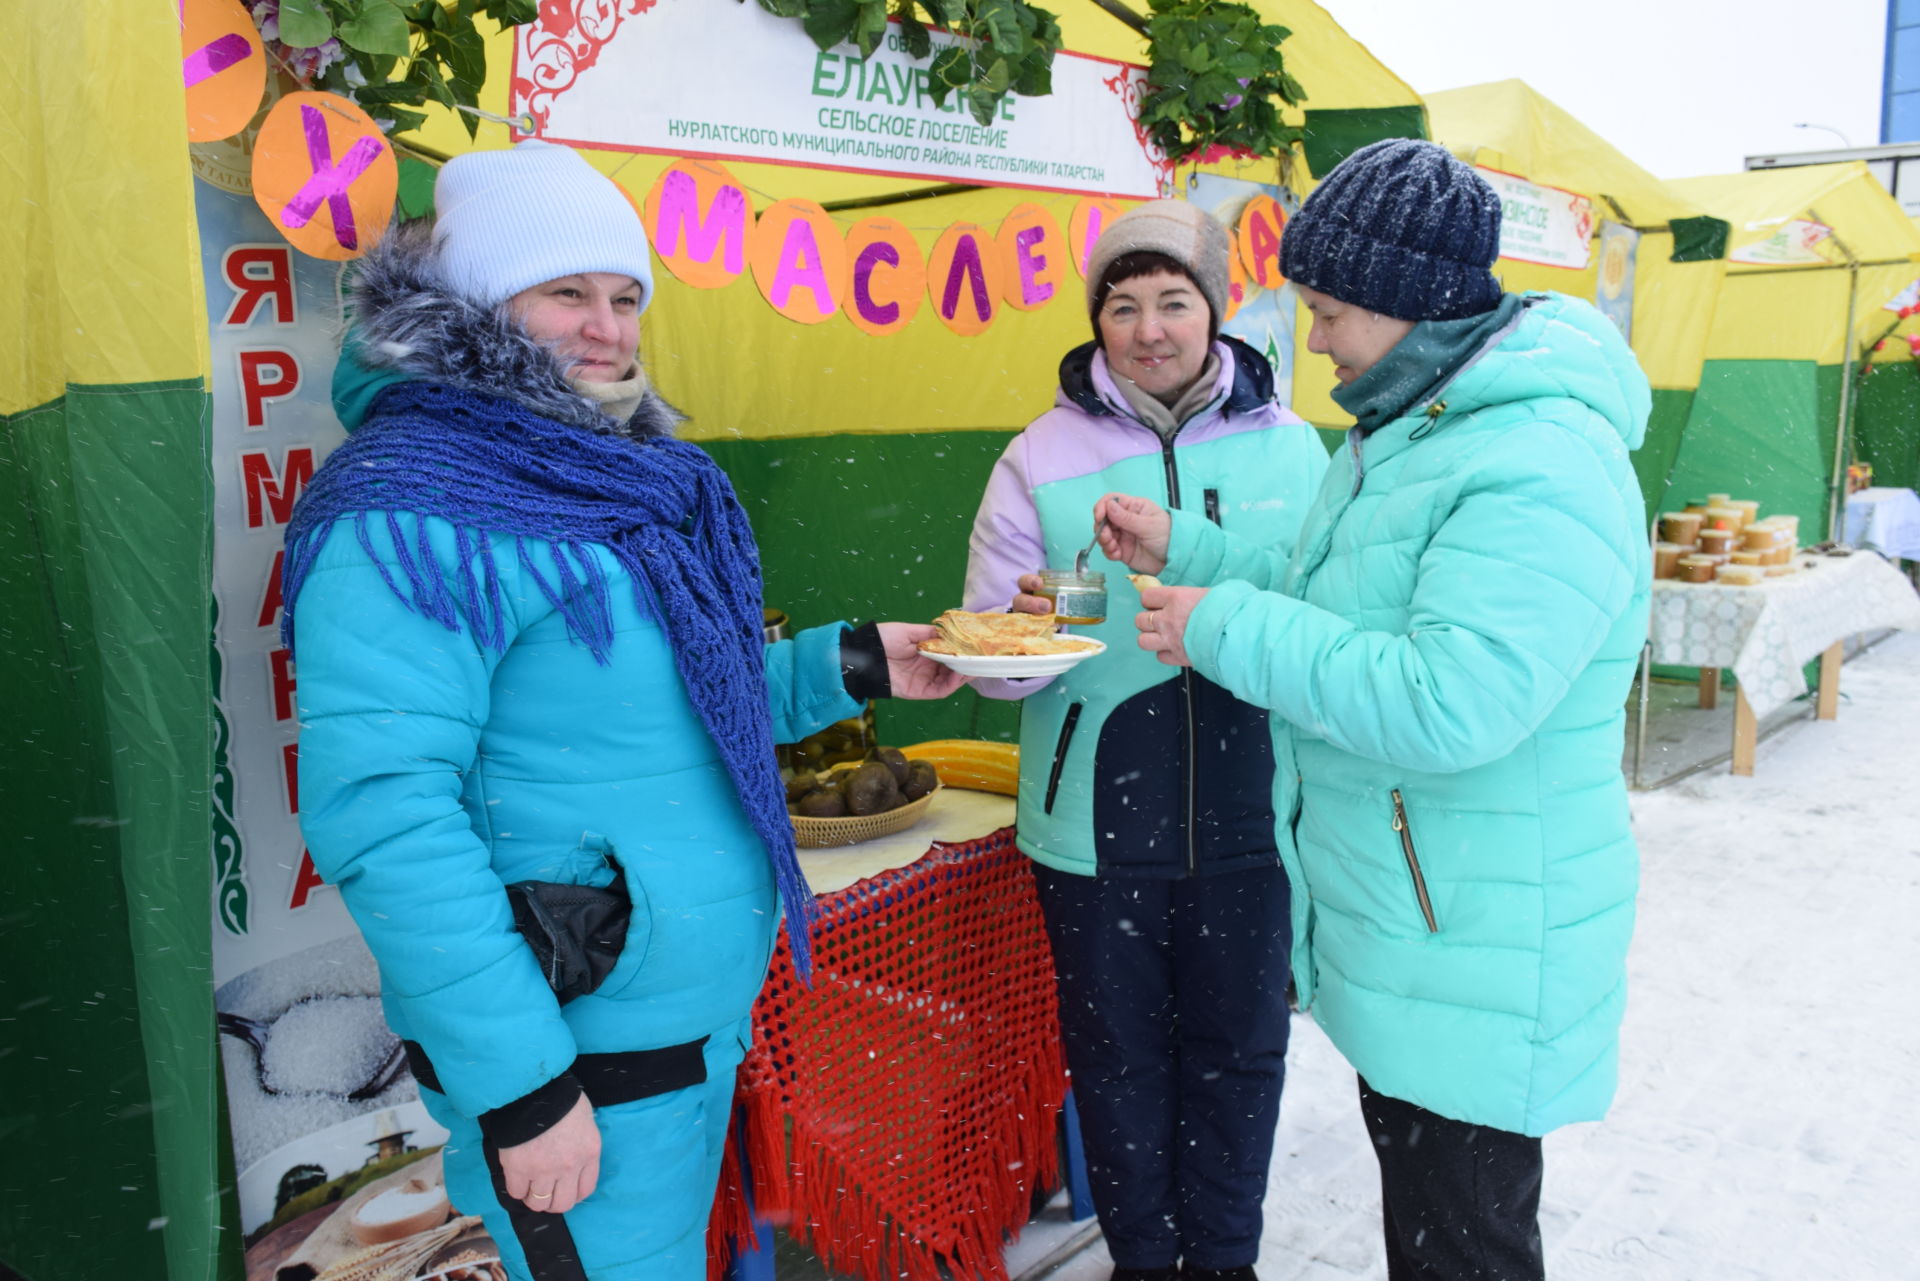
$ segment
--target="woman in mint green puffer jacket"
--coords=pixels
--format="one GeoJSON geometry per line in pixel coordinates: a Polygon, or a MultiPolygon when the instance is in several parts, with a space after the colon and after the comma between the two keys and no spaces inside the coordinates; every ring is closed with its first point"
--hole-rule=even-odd
{"type": "Polygon", "coordinates": [[[1217,586],[1191,611],[1184,642],[1195,669],[1247,701],[1272,709],[1279,777],[1298,776],[1301,797],[1288,864],[1296,886],[1293,972],[1300,1000],[1373,1088],[1448,1116],[1529,1135],[1603,1115],[1613,1093],[1637,866],[1620,766],[1625,696],[1645,635],[1650,573],[1641,499],[1627,453],[1641,442],[1649,401],[1646,380],[1610,323],[1587,305],[1549,294],[1515,301],[1507,331],[1434,399],[1338,450],[1289,564],[1176,511],[1166,580],[1217,586]]]}
{"type": "Polygon", "coordinates": [[[1380,1167],[1387,1274],[1445,1281],[1541,1281],[1545,1273],[1538,1214],[1544,1170],[1540,1135],[1564,1123],[1600,1118],[1613,1096],[1638,867],[1620,764],[1626,694],[1645,635],[1652,572],[1642,502],[1627,454],[1641,442],[1651,401],[1647,382],[1618,331],[1588,303],[1555,294],[1505,295],[1493,273],[1501,246],[1502,200],[1473,169],[1432,143],[1394,138],[1361,149],[1329,173],[1288,226],[1280,263],[1313,318],[1307,349],[1331,358],[1341,387],[1333,395],[1356,419],[1287,558],[1132,496],[1103,498],[1107,552],[1180,585],[1142,591],[1141,645],[1272,711],[1278,783],[1299,787],[1280,845],[1293,884],[1294,975],[1301,1001],[1358,1072],[1362,1114],[1380,1167]]]}

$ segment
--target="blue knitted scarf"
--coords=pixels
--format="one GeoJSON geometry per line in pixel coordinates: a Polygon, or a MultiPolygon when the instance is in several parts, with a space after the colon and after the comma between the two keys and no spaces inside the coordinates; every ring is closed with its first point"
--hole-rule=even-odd
{"type": "Polygon", "coordinates": [[[774,754],[765,677],[761,571],[749,523],[723,471],[698,447],[664,436],[641,440],[557,423],[509,399],[434,383],[408,382],[381,392],[376,415],[332,454],[304,492],[287,530],[283,580],[282,641],[291,648],[300,588],[338,520],[349,516],[364,549],[401,602],[456,632],[464,626],[488,649],[505,650],[506,612],[491,534],[512,535],[520,566],[562,615],[572,637],[606,665],[614,639],[609,581],[588,546],[602,544],[630,574],[640,611],[663,624],[689,698],[715,744],[750,820],[766,846],[787,920],[796,969],[808,975],[815,902],[801,875],[774,754]],[[402,514],[445,519],[455,527],[458,565],[444,568],[430,549],[424,520],[402,523],[402,514]],[[398,578],[376,555],[368,532],[371,521],[384,521],[397,555],[398,578]]]}

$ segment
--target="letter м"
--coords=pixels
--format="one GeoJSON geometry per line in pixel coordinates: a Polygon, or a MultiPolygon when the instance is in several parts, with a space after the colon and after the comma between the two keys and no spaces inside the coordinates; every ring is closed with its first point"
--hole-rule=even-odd
{"type": "Polygon", "coordinates": [[[657,253],[664,259],[670,259],[680,252],[679,246],[684,237],[686,256],[701,263],[711,262],[724,241],[723,269],[730,275],[738,275],[743,269],[748,205],[744,193],[732,184],[719,187],[703,219],[698,204],[698,190],[691,175],[675,170],[664,176],[653,235],[657,253]]]}

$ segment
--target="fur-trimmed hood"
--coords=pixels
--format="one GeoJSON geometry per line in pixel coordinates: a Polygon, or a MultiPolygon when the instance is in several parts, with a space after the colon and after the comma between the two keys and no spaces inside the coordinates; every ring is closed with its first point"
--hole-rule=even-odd
{"type": "MultiPolygon", "coordinates": [[[[501,308],[486,307],[447,289],[436,268],[430,220],[399,224],[360,260],[347,288],[350,328],[332,386],[336,412],[350,432],[368,415],[379,392],[397,380],[422,380],[516,401],[545,418],[599,433],[616,429],[597,403],[571,389],[563,366],[551,349],[535,340],[501,308]]],[[[649,386],[638,408],[618,430],[637,438],[668,435],[683,417],[649,386]]]]}

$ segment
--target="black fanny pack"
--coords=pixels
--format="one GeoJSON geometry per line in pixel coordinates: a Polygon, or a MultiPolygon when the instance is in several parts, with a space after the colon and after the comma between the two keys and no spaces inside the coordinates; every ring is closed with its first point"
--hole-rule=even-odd
{"type": "Polygon", "coordinates": [[[617,963],[626,941],[632,908],[618,862],[610,854],[607,859],[617,876],[608,888],[540,881],[520,882],[506,886],[516,926],[534,953],[544,976],[561,1004],[596,990],[617,963]]]}

